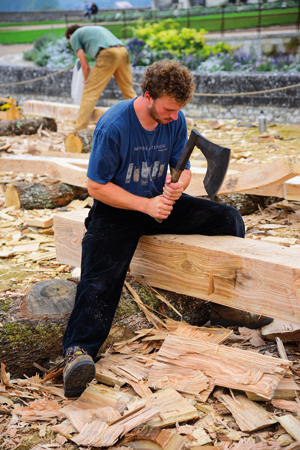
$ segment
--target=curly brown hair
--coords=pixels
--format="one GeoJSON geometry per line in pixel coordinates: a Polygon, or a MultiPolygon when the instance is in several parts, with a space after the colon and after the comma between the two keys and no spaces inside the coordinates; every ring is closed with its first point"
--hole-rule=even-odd
{"type": "Polygon", "coordinates": [[[175,99],[175,100],[181,107],[186,105],[192,98],[195,86],[194,85],[193,77],[190,71],[184,66],[180,65],[177,61],[173,61],[166,59],[156,62],[147,68],[144,73],[141,85],[143,95],[147,92],[155,100],[163,96],[168,96],[175,99]]]}
{"type": "Polygon", "coordinates": [[[76,24],[69,26],[66,30],[65,35],[66,39],[70,39],[70,37],[77,29],[81,28],[81,26],[76,24]]]}

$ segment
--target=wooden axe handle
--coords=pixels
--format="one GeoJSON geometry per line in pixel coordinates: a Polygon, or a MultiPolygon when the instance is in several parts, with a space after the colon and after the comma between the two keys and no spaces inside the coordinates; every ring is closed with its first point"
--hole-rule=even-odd
{"type": "MultiPolygon", "coordinates": [[[[172,175],[171,182],[174,183],[178,182],[182,172],[185,168],[189,160],[191,154],[194,148],[196,139],[199,134],[197,130],[193,129],[190,134],[189,138],[186,144],[178,162],[177,162],[175,170],[172,175]]],[[[163,219],[155,219],[157,222],[162,223],[163,219]]]]}

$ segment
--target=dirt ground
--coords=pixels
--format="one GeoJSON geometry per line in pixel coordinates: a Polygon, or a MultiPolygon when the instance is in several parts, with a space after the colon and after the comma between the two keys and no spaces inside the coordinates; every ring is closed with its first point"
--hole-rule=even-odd
{"type": "MultiPolygon", "coordinates": [[[[54,183],[54,180],[44,176],[19,172],[0,172],[1,183],[0,196],[0,302],[8,307],[10,300],[19,296],[24,296],[31,285],[39,281],[56,278],[70,278],[74,268],[56,261],[53,228],[43,229],[25,223],[29,217],[51,216],[60,209],[28,211],[6,207],[5,190],[7,185],[18,182],[31,182],[54,183]],[[38,243],[35,251],[25,249],[25,244],[38,243]]],[[[47,448],[53,448],[58,450],[87,449],[71,442],[69,434],[63,431],[56,433],[52,428],[62,421],[58,413],[58,408],[69,403],[62,396],[61,377],[53,378],[53,382],[42,383],[43,369],[37,370],[38,375],[28,380],[25,373],[23,380],[11,380],[2,366],[0,389],[0,448],[4,450],[41,450],[47,448]],[[20,413],[21,406],[29,409],[20,413]],[[35,412],[41,410],[40,415],[35,412]]],[[[259,133],[256,124],[239,124],[234,121],[199,122],[195,121],[190,128],[195,127],[207,138],[232,149],[232,163],[245,166],[255,164],[269,163],[280,157],[300,156],[300,125],[274,125],[268,127],[266,133],[259,133]]],[[[244,217],[247,233],[247,238],[264,240],[287,246],[300,246],[300,196],[298,201],[290,201],[278,199],[271,205],[263,210],[259,209],[251,214],[244,217]]],[[[239,447],[240,450],[282,448],[277,440],[280,436],[284,447],[296,450],[295,440],[278,426],[267,427],[259,437],[240,433],[232,420],[225,415],[222,419],[223,427],[222,436],[230,430],[235,432],[234,441],[229,436],[221,446],[218,433],[207,424],[206,430],[210,430],[211,437],[220,450],[235,448],[233,442],[252,442],[254,446],[239,447]],[[257,443],[270,438],[273,443],[256,448],[257,443]]],[[[26,154],[37,140],[54,143],[54,150],[64,152],[64,138],[73,128],[74,124],[70,122],[58,122],[58,132],[50,132],[41,129],[35,136],[16,136],[0,137],[0,154],[26,154]]],[[[288,347],[288,357],[295,362],[297,368],[299,364],[298,342],[288,347]]],[[[268,354],[276,354],[276,345],[266,342],[258,349],[268,354]]],[[[192,161],[197,161],[197,166],[206,165],[200,152],[194,151],[192,161]]],[[[77,200],[64,207],[64,211],[81,208],[77,200]]],[[[211,398],[207,405],[200,405],[205,409],[213,406],[216,400],[211,398]]],[[[242,339],[242,348],[248,345],[242,339]]],[[[293,378],[299,383],[299,374],[293,378]]],[[[240,338],[232,345],[237,347],[240,338]]],[[[0,316],[0,334],[2,325],[0,316]]],[[[254,348],[249,344],[249,350],[254,348]]],[[[239,335],[238,329],[234,334],[239,335]]]]}

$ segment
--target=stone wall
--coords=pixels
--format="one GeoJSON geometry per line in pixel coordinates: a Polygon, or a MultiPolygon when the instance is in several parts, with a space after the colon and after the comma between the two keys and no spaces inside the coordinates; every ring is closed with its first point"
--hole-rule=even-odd
{"type": "MultiPolygon", "coordinates": [[[[209,73],[204,72],[194,74],[196,87],[194,99],[184,108],[184,112],[191,117],[200,119],[209,118],[216,118],[235,119],[251,121],[256,120],[261,109],[263,109],[269,122],[286,123],[300,123],[300,86],[293,88],[264,94],[222,97],[218,93],[244,93],[256,91],[261,91],[293,85],[300,84],[300,73],[263,73],[255,74],[220,72],[209,73]],[[200,93],[214,93],[216,97],[205,96],[200,93]]],[[[18,100],[20,104],[26,99],[46,99],[50,101],[71,102],[70,96],[72,75],[72,70],[69,70],[33,83],[0,87],[0,96],[11,95],[18,100]]],[[[56,70],[38,67],[32,67],[0,66],[0,83],[11,83],[38,78],[56,72],[56,70]]],[[[97,104],[99,106],[108,106],[123,98],[121,92],[114,79],[111,79],[97,104]]],[[[142,92],[139,86],[143,71],[133,70],[134,87],[138,95],[142,92]]]]}

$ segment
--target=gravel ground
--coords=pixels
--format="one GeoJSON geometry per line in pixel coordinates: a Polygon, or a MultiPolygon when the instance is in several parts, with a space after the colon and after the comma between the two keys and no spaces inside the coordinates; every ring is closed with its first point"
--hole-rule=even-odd
{"type": "Polygon", "coordinates": [[[9,45],[0,45],[0,65],[11,66],[11,65],[24,66],[34,66],[35,64],[30,61],[25,61],[23,58],[23,52],[30,50],[33,46],[33,44],[11,44],[9,45]]]}

